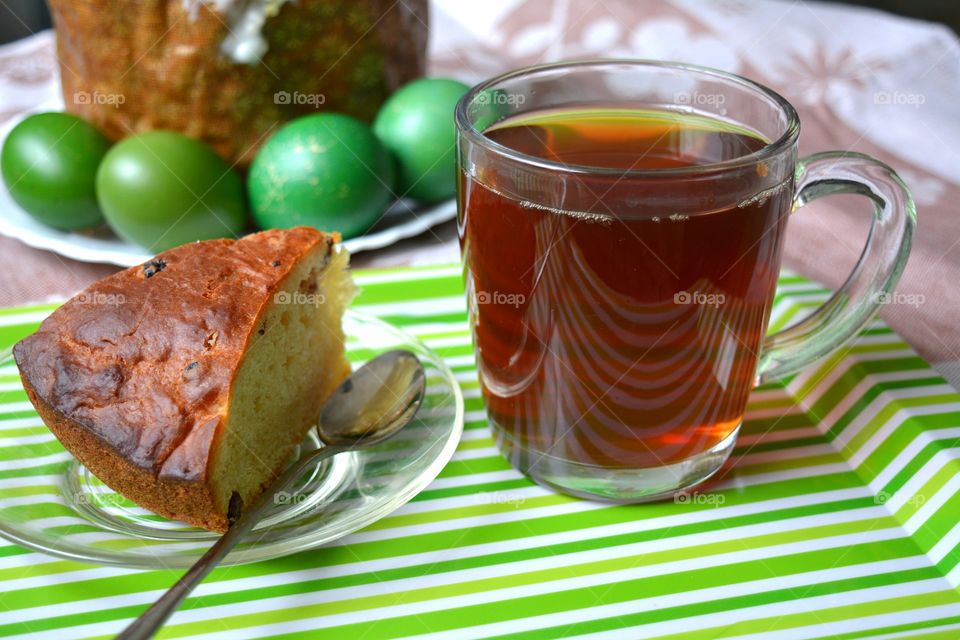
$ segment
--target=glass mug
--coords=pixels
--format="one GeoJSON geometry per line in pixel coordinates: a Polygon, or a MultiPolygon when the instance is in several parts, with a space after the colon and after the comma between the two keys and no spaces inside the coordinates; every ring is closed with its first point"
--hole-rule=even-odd
{"type": "Polygon", "coordinates": [[[689,488],[717,472],[732,451],[752,387],[800,370],[850,340],[868,321],[905,266],[916,215],[909,192],[890,167],[859,153],[826,152],[797,160],[799,121],[793,106],[772,90],[736,75],[698,66],[648,61],[595,60],[545,65],[514,71],[473,87],[457,104],[458,223],[470,319],[483,398],[498,446],[515,467],[537,482],[573,495],[627,502],[653,500],[689,488]],[[842,287],[810,317],[783,331],[767,336],[788,215],[810,200],[836,193],[862,193],[875,203],[872,227],[860,260],[842,287]]]}

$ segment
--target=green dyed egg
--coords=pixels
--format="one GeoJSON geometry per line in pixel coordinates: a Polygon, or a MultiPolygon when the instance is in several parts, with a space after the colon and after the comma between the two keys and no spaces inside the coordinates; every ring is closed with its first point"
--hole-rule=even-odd
{"type": "Polygon", "coordinates": [[[289,122],[271,136],[255,156],[248,175],[248,193],[253,216],[261,228],[288,228],[300,225],[312,226],[323,231],[339,231],[345,239],[361,235],[378,220],[393,199],[394,168],[389,153],[365,124],[350,116],[334,113],[322,113],[305,116],[289,122]]]}
{"type": "Polygon", "coordinates": [[[95,178],[98,166],[110,146],[108,140],[91,124],[73,115],[59,112],[49,112],[30,115],[15,126],[5,140],[0,155],[0,166],[4,182],[12,198],[33,217],[44,224],[63,230],[74,230],[97,225],[102,219],[95,192],[95,178]]]}
{"type": "Polygon", "coordinates": [[[468,89],[467,85],[452,79],[436,78],[423,78],[404,85],[384,103],[374,122],[374,132],[380,140],[395,156],[399,166],[398,195],[405,195],[426,202],[433,202],[452,197],[455,191],[454,165],[456,133],[454,119],[455,105],[468,89]]]}
{"type": "Polygon", "coordinates": [[[101,163],[96,178],[97,197],[107,222],[118,235],[153,252],[158,252],[193,241],[236,236],[244,230],[246,211],[242,182],[239,175],[207,145],[174,131],[151,131],[124,139],[111,148],[101,163]]]}

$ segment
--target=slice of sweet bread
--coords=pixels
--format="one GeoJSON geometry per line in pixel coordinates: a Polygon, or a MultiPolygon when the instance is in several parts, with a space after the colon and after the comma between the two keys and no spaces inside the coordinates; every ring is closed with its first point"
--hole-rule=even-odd
{"type": "Polygon", "coordinates": [[[36,331],[14,347],[25,390],[45,423],[68,450],[111,488],[157,514],[216,531],[225,531],[233,514],[251,502],[279,472],[315,421],[323,401],[350,372],[344,354],[343,311],[354,294],[346,250],[338,247],[337,238],[306,227],[261,232],[236,240],[215,240],[184,245],[97,282],[56,310],[36,331]]]}

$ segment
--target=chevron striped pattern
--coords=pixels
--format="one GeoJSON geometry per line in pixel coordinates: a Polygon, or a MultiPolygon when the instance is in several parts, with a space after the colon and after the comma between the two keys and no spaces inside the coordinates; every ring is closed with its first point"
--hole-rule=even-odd
{"type": "MultiPolygon", "coordinates": [[[[480,639],[637,638],[665,640],[748,639],[960,639],[960,396],[883,324],[873,323],[854,344],[799,376],[755,390],[733,462],[711,486],[669,502],[621,507],[573,499],[536,487],[510,468],[493,446],[483,412],[466,322],[459,267],[357,273],[363,292],[356,307],[413,332],[444,357],[461,383],[466,399],[466,431],[457,452],[436,481],[401,510],[325,548],[277,559],[217,569],[161,631],[162,638],[480,639]]],[[[110,638],[175,580],[180,570],[138,570],[88,565],[54,558],[8,543],[0,545],[0,635],[46,639],[110,638]]],[[[0,369],[0,508],[15,503],[22,517],[42,517],[45,474],[33,459],[59,454],[60,448],[32,412],[11,365],[0,369]]],[[[774,327],[785,326],[819,304],[828,292],[802,279],[784,275],[773,314],[774,327]]],[[[0,348],[33,330],[51,307],[32,307],[0,311],[0,348]]]]}

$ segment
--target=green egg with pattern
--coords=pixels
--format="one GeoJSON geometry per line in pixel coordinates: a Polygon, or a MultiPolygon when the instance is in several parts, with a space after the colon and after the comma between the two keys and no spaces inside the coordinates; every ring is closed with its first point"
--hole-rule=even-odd
{"type": "Polygon", "coordinates": [[[337,113],[322,113],[303,116],[288,123],[273,134],[257,153],[248,173],[248,194],[253,217],[260,228],[287,228],[303,225],[312,226],[325,232],[338,231],[345,239],[361,235],[377,222],[392,200],[395,173],[392,158],[367,125],[352,117],[337,113]]]}

